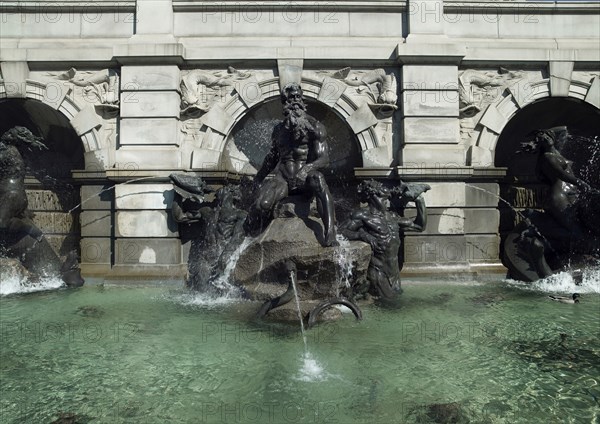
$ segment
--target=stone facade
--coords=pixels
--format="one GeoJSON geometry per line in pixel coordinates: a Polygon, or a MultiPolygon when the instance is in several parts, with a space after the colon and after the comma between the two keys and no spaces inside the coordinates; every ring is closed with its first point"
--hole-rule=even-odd
{"type": "Polygon", "coordinates": [[[46,220],[58,237],[64,237],[63,227],[79,227],[69,220],[79,220],[82,268],[89,275],[182,275],[189,247],[182,244],[169,212],[174,193],[167,177],[172,172],[192,172],[217,185],[256,172],[255,152],[234,142],[236,125],[248,118],[281,119],[276,104],[282,84],[299,81],[310,104],[331,115],[330,121],[351,138],[360,157],[353,172],[356,179],[371,178],[428,182],[433,188],[425,195],[430,214],[427,232],[406,238],[406,269],[499,269],[499,185],[507,170],[495,166],[496,145],[505,126],[523,108],[547,98],[570,98],[600,108],[600,7],[597,2],[475,1],[408,0],[287,2],[270,0],[258,2],[180,0],[40,1],[7,2],[0,6],[1,104],[24,98],[42,103],[64,115],[83,144],[85,168],[72,170],[72,182],[79,187],[82,204],[77,214],[62,214],[53,208],[39,209],[38,220],[46,220]]]}

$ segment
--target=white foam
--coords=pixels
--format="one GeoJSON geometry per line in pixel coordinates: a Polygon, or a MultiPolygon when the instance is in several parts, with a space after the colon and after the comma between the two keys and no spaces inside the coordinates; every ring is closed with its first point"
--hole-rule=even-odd
{"type": "Polygon", "coordinates": [[[18,275],[3,275],[0,281],[0,296],[4,296],[16,294],[27,293],[49,290],[60,288],[65,286],[64,282],[60,279],[55,277],[51,278],[43,278],[35,282],[31,282],[24,278],[18,275]]]}
{"type": "Polygon", "coordinates": [[[239,302],[241,299],[238,297],[218,296],[207,293],[189,293],[173,296],[171,299],[177,303],[187,306],[193,306],[208,307],[208,308],[231,304],[239,302]]]}
{"type": "Polygon", "coordinates": [[[525,283],[512,280],[505,280],[509,285],[526,290],[539,291],[550,293],[600,293],[600,267],[584,269],[581,284],[576,284],[576,281],[570,273],[566,272],[561,272],[539,280],[532,283],[525,283]]]}
{"type": "Polygon", "coordinates": [[[344,305],[338,304],[332,306],[340,311],[340,312],[345,313],[353,313],[351,309],[344,305]]]}
{"type": "Polygon", "coordinates": [[[247,236],[236,249],[228,260],[224,272],[216,279],[210,283],[225,293],[224,297],[229,298],[234,298],[239,299],[241,294],[239,288],[234,285],[230,282],[231,276],[241,255],[251,243],[253,239],[247,236]]]}
{"type": "Polygon", "coordinates": [[[310,382],[322,381],[326,380],[329,376],[325,371],[323,367],[319,364],[317,360],[313,358],[309,352],[305,352],[302,358],[302,365],[299,374],[296,379],[301,381],[310,382]]]}
{"type": "Polygon", "coordinates": [[[336,238],[338,245],[334,250],[334,262],[338,264],[338,272],[336,272],[338,280],[337,290],[343,286],[349,288],[353,279],[353,271],[354,263],[353,252],[351,248],[350,241],[341,234],[337,234],[336,238]]]}

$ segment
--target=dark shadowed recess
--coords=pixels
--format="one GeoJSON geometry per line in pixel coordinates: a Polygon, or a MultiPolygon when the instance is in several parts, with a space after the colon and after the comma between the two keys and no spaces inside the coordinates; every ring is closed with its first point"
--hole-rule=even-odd
{"type": "MultiPolygon", "coordinates": [[[[532,134],[535,130],[564,126],[568,128],[570,136],[563,146],[557,146],[562,155],[573,162],[573,170],[576,175],[596,188],[600,188],[600,110],[583,101],[569,98],[550,98],[533,103],[520,110],[508,123],[499,138],[496,148],[495,165],[508,168],[506,180],[500,184],[500,195],[516,209],[521,211],[528,208],[542,209],[548,186],[540,181],[536,173],[537,154],[519,153],[520,143],[533,139],[532,134]]],[[[500,234],[505,235],[521,219],[512,208],[499,201],[500,217],[500,234]]]]}
{"type": "Polygon", "coordinates": [[[600,187],[600,110],[583,101],[569,98],[551,98],[530,104],[517,113],[509,122],[500,136],[496,147],[495,166],[508,167],[508,174],[509,179],[513,177],[524,179],[535,176],[535,156],[517,153],[521,142],[529,140],[529,134],[538,129],[546,129],[558,126],[567,126],[572,137],[562,146],[557,146],[563,155],[574,162],[573,166],[575,174],[594,186],[600,187]]]}
{"type": "Polygon", "coordinates": [[[54,191],[58,196],[64,209],[72,208],[74,199],[78,199],[78,189],[73,184],[71,176],[72,169],[84,169],[84,149],[81,141],[70,124],[68,119],[61,113],[39,101],[28,99],[7,99],[0,102],[0,134],[16,126],[22,126],[27,128],[35,135],[43,137],[47,150],[37,150],[30,152],[26,149],[20,149],[27,166],[28,188],[40,188],[54,191]]]}
{"type": "MultiPolygon", "coordinates": [[[[306,98],[307,112],[323,124],[327,132],[327,142],[329,147],[330,167],[322,171],[325,176],[334,197],[338,216],[344,216],[355,202],[354,198],[355,194],[354,167],[362,167],[362,158],[358,140],[347,124],[332,110],[321,103],[306,98]]],[[[275,125],[283,119],[282,105],[279,99],[274,99],[254,107],[236,124],[228,138],[227,143],[234,143],[237,149],[245,154],[254,168],[258,170],[271,147],[271,134],[275,125]]]]}

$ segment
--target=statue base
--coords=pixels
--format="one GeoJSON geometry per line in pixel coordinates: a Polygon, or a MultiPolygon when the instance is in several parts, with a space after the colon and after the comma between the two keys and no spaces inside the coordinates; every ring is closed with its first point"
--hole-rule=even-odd
{"type": "Polygon", "coordinates": [[[315,295],[310,297],[316,299],[322,299],[332,292],[342,277],[342,271],[340,261],[342,255],[352,263],[352,275],[354,281],[364,281],[371,255],[371,249],[368,244],[358,241],[349,241],[345,246],[323,247],[317,238],[316,234],[323,234],[322,226],[318,218],[310,217],[302,219],[298,217],[291,218],[277,218],[272,221],[264,232],[253,241],[242,253],[237,263],[234,273],[234,278],[236,282],[246,286],[259,283],[287,284],[287,276],[282,274],[281,268],[284,261],[291,260],[296,264],[299,281],[305,281],[322,289],[315,288],[315,295]]]}

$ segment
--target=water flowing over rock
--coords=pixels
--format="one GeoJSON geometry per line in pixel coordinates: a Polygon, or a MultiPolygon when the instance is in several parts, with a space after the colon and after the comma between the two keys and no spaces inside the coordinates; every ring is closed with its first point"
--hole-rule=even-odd
{"type": "MultiPolygon", "coordinates": [[[[279,268],[283,260],[290,259],[295,262],[299,273],[299,279],[306,280],[317,285],[328,286],[324,290],[335,295],[335,289],[341,281],[339,264],[336,258],[336,250],[340,247],[322,247],[315,234],[322,234],[322,229],[318,220],[313,217],[277,218],[272,221],[263,234],[252,243],[240,257],[234,274],[235,280],[243,284],[251,284],[257,281],[266,282],[275,282],[280,281],[279,268]]],[[[358,282],[366,279],[366,272],[371,255],[370,246],[362,241],[349,242],[353,265],[353,274],[358,282]]]]}

